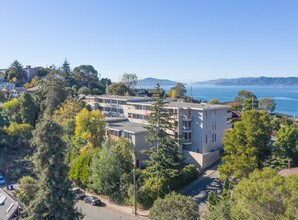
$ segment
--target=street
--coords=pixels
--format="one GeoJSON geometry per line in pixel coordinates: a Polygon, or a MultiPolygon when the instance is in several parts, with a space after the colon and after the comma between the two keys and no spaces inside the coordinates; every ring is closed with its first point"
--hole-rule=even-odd
{"type": "Polygon", "coordinates": [[[208,193],[212,191],[217,191],[221,190],[221,185],[219,179],[218,181],[219,176],[219,172],[215,170],[217,170],[218,164],[213,167],[207,170],[206,169],[206,174],[200,177],[196,180],[194,181],[190,184],[183,188],[179,190],[179,193],[184,194],[182,195],[190,196],[199,204],[199,208],[200,212],[204,212],[208,209],[207,205],[207,201],[208,193]]]}
{"type": "Polygon", "coordinates": [[[145,220],[148,218],[142,217],[138,217],[116,210],[103,206],[93,206],[84,202],[85,201],[79,200],[76,204],[77,207],[82,210],[83,214],[85,214],[84,220],[145,220]]]}

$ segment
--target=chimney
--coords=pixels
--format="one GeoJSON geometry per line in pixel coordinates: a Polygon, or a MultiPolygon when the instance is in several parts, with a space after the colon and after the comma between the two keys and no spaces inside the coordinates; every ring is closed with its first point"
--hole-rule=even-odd
{"type": "Polygon", "coordinates": [[[290,171],[291,167],[291,160],[288,160],[288,168],[290,171]]]}

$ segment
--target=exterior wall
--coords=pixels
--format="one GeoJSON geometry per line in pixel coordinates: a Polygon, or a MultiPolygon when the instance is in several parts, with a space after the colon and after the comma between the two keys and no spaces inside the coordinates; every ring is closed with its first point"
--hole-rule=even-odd
{"type": "Polygon", "coordinates": [[[135,147],[136,157],[139,162],[140,167],[143,167],[143,161],[147,159],[149,157],[140,152],[143,150],[148,149],[149,149],[149,143],[147,143],[146,139],[148,135],[148,132],[143,132],[145,133],[138,133],[133,135],[133,143],[135,147]]]}
{"type": "Polygon", "coordinates": [[[219,151],[216,151],[203,154],[191,151],[184,150],[183,153],[184,159],[185,157],[184,162],[188,164],[193,164],[200,168],[204,169],[208,167],[220,159],[219,151]]]}
{"type": "Polygon", "coordinates": [[[203,123],[202,144],[202,152],[200,153],[205,153],[217,150],[222,147],[222,143],[221,143],[223,135],[224,132],[227,127],[227,113],[226,109],[208,109],[203,111],[203,115],[202,119],[203,123]]]}

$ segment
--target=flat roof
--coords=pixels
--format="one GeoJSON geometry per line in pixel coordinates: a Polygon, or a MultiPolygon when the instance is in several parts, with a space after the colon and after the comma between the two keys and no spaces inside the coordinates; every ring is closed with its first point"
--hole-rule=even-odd
{"type": "Polygon", "coordinates": [[[148,101],[153,100],[149,97],[145,97],[131,96],[125,96],[109,95],[102,95],[92,96],[88,95],[90,96],[86,96],[86,98],[94,98],[111,99],[115,99],[127,101],[148,101]]]}
{"type": "MultiPolygon", "coordinates": [[[[166,105],[164,106],[167,108],[182,108],[186,109],[188,108],[201,110],[206,109],[226,109],[229,107],[226,105],[214,104],[198,103],[181,102],[177,101],[172,101],[168,102],[165,100],[166,105]]],[[[154,101],[148,101],[146,102],[129,103],[128,101],[128,104],[137,104],[146,105],[146,106],[150,105],[150,106],[154,104],[154,101]]]]}
{"type": "Polygon", "coordinates": [[[197,103],[179,102],[170,102],[166,104],[166,107],[179,108],[189,108],[202,110],[203,109],[225,109],[229,107],[226,105],[213,104],[197,103]]]}
{"type": "Polygon", "coordinates": [[[108,126],[110,130],[123,131],[125,131],[131,133],[140,133],[149,132],[144,128],[145,124],[132,122],[128,121],[125,121],[123,122],[109,123],[108,126]]]}

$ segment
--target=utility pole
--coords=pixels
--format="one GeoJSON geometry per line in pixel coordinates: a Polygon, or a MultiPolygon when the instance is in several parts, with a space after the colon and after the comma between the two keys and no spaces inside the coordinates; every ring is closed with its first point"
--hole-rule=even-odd
{"type": "Polygon", "coordinates": [[[134,192],[134,215],[137,215],[137,194],[136,179],[136,170],[137,166],[136,159],[135,147],[133,147],[133,151],[134,163],[133,176],[134,192]]]}

